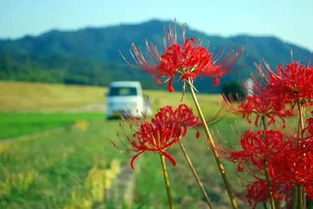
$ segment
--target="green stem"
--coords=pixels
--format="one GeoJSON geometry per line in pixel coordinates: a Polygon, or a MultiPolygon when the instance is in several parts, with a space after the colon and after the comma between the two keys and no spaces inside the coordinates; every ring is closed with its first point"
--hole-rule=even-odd
{"type": "Polygon", "coordinates": [[[185,147],[182,142],[180,144],[179,142],[182,151],[187,162],[198,185],[203,195],[206,200],[207,204],[210,209],[212,209],[212,206],[209,198],[199,177],[197,174],[197,173],[189,157],[185,148],[185,147]]]}
{"type": "Polygon", "coordinates": [[[269,194],[271,209],[276,209],[275,201],[274,200],[273,195],[271,182],[270,178],[268,174],[268,170],[267,161],[264,161],[264,166],[265,174],[267,185],[268,190],[269,194]]]}
{"type": "Polygon", "coordinates": [[[268,209],[266,202],[263,202],[263,205],[264,209],[268,209]]]}
{"type": "Polygon", "coordinates": [[[191,80],[188,81],[188,82],[193,100],[195,104],[197,110],[201,121],[203,125],[206,136],[212,152],[216,162],[218,168],[222,178],[228,194],[232,208],[234,209],[238,209],[236,201],[232,191],[231,186],[226,175],[225,170],[222,164],[216,149],[214,139],[209,129],[205,119],[203,115],[202,111],[195,93],[194,88],[191,82],[191,80]]]}
{"type": "Polygon", "coordinates": [[[297,207],[298,199],[297,201],[298,196],[297,192],[298,188],[299,187],[295,186],[293,192],[293,196],[292,194],[293,198],[292,196],[293,201],[292,205],[292,209],[297,209],[297,207]]]}
{"type": "MultiPolygon", "coordinates": [[[[301,101],[299,99],[297,102],[299,116],[298,127],[298,135],[300,141],[303,137],[304,123],[304,108],[301,101]]],[[[305,193],[303,185],[298,185],[298,198],[299,204],[298,208],[300,209],[304,209],[306,208],[306,204],[305,193]]],[[[301,143],[300,146],[302,146],[301,143]]]]}
{"type": "Polygon", "coordinates": [[[306,205],[305,196],[304,186],[302,185],[300,185],[299,191],[299,195],[300,201],[299,201],[300,203],[300,207],[298,208],[302,209],[306,209],[306,205]]]}
{"type": "MultiPolygon", "coordinates": [[[[264,170],[267,184],[268,194],[269,192],[270,203],[271,209],[276,209],[275,200],[274,202],[272,187],[270,178],[268,172],[268,167],[267,162],[268,161],[264,160],[264,170]]],[[[261,118],[264,130],[267,130],[267,127],[264,115],[262,115],[261,118]]]]}
{"type": "Polygon", "coordinates": [[[302,132],[304,128],[304,111],[303,106],[299,100],[298,102],[298,111],[299,115],[298,128],[298,136],[301,138],[303,136],[302,132]]]}
{"type": "Polygon", "coordinates": [[[164,156],[160,154],[160,159],[162,167],[162,172],[164,179],[164,181],[166,189],[167,195],[169,206],[170,209],[174,209],[174,206],[172,197],[170,187],[170,183],[168,174],[164,156]]]}

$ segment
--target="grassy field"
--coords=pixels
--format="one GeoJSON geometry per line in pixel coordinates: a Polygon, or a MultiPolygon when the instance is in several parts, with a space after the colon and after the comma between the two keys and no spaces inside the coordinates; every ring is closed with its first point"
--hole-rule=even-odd
{"type": "MultiPolygon", "coordinates": [[[[131,156],[126,153],[120,153],[111,144],[111,140],[116,140],[116,133],[119,129],[120,120],[107,121],[103,119],[104,114],[97,108],[86,108],[104,104],[106,88],[37,84],[6,82],[0,82],[0,101],[5,103],[1,105],[0,124],[2,138],[11,138],[18,137],[10,143],[0,143],[0,209],[20,209],[47,208],[78,209],[101,208],[102,198],[106,194],[102,192],[106,189],[94,185],[103,174],[107,182],[113,178],[111,174],[114,170],[111,162],[119,161],[122,167],[127,167],[131,156]],[[24,138],[25,134],[33,134],[24,138]]],[[[163,209],[167,207],[166,196],[160,169],[159,157],[155,155],[144,154],[137,162],[133,209],[163,209]]],[[[203,137],[198,140],[194,139],[195,130],[192,130],[184,140],[196,167],[217,209],[229,208],[226,194],[223,188],[213,160],[203,137]]],[[[169,166],[174,195],[174,199],[178,209],[187,209],[205,208],[199,191],[195,185],[190,173],[185,164],[179,149],[175,147],[171,152],[177,160],[177,167],[169,166]]],[[[236,117],[225,114],[224,120],[211,126],[215,133],[224,143],[233,144],[238,140],[237,134],[241,133],[248,128],[244,122],[236,117]],[[238,128],[230,128],[237,121],[238,128]]],[[[152,97],[155,109],[165,105],[179,105],[181,93],[170,94],[160,91],[145,91],[146,94],[152,97]]],[[[207,117],[211,116],[219,109],[218,96],[200,95],[200,100],[204,108],[207,117]]],[[[231,174],[231,178],[234,185],[239,190],[238,178],[234,178],[233,165],[226,164],[226,168],[231,174]]],[[[191,99],[187,94],[183,101],[192,106],[191,99]]],[[[110,208],[117,208],[116,205],[110,208]]]]}
{"type": "Polygon", "coordinates": [[[27,113],[5,112],[0,112],[0,126],[2,131],[0,133],[0,139],[14,138],[19,136],[26,135],[46,130],[51,130],[60,127],[68,126],[77,123],[84,123],[84,121],[99,119],[104,119],[104,113],[94,112],[86,112],[64,113],[27,113]]]}
{"type": "Polygon", "coordinates": [[[91,104],[104,104],[104,96],[107,90],[106,88],[97,87],[79,86],[69,86],[58,84],[51,85],[51,84],[30,83],[18,82],[10,82],[0,81],[0,105],[1,103],[0,110],[2,112],[36,112],[67,111],[76,110],[91,104]]]}
{"type": "MultiPolygon", "coordinates": [[[[101,87],[80,86],[55,84],[54,85],[48,84],[16,82],[10,82],[0,81],[0,112],[46,112],[91,111],[104,111],[106,100],[105,96],[107,93],[107,88],[101,87]]],[[[181,93],[177,92],[169,94],[167,91],[145,90],[144,94],[149,95],[153,100],[155,110],[166,105],[171,105],[176,106],[180,103],[181,93]]],[[[214,96],[200,95],[199,100],[203,105],[212,104],[213,110],[217,110],[218,106],[219,96],[214,96]]],[[[183,102],[191,106],[192,102],[190,95],[186,94],[183,102]]],[[[209,113],[211,110],[207,110],[209,113]]]]}

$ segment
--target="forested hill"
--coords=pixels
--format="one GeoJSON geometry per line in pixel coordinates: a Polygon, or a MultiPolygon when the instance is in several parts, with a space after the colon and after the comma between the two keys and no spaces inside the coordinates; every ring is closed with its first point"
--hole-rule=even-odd
{"type": "MultiPolygon", "coordinates": [[[[0,80],[20,80],[44,82],[56,82],[72,84],[101,85],[106,85],[113,80],[138,80],[142,81],[145,88],[156,88],[160,87],[153,83],[151,78],[141,72],[129,68],[124,62],[119,54],[119,50],[127,54],[129,50],[131,43],[134,42],[144,48],[144,41],[148,39],[156,44],[161,49],[162,38],[164,34],[164,30],[170,22],[166,21],[151,20],[140,24],[124,24],[100,28],[87,28],[74,31],[63,31],[53,30],[38,36],[26,36],[20,39],[12,40],[0,40],[0,80]]],[[[261,62],[265,60],[273,67],[283,63],[289,63],[291,59],[290,53],[293,49],[294,60],[300,60],[305,64],[311,55],[309,51],[295,45],[284,42],[277,38],[273,37],[258,37],[243,35],[225,38],[226,37],[213,36],[188,28],[187,33],[187,37],[194,37],[198,39],[214,53],[219,52],[221,48],[227,49],[232,48],[237,49],[241,46],[246,50],[239,63],[242,69],[238,72],[229,75],[224,78],[222,82],[233,80],[242,80],[248,76],[250,72],[254,70],[253,62],[261,62]]],[[[198,89],[202,92],[215,92],[219,90],[218,88],[213,88],[208,84],[206,79],[197,82],[198,89]]],[[[176,30],[181,31],[178,25],[176,30]]]]}

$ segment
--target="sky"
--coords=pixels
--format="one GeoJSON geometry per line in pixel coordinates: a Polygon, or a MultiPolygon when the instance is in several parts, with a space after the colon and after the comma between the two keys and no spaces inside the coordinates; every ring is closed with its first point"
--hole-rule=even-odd
{"type": "Polygon", "coordinates": [[[275,36],[287,42],[299,45],[313,51],[313,0],[197,0],[104,0],[0,0],[0,38],[17,38],[27,35],[38,35],[51,29],[68,30],[74,30],[86,27],[100,27],[125,23],[137,23],[146,21],[151,19],[170,20],[176,19],[178,22],[185,23],[192,28],[213,35],[220,35],[226,37],[241,34],[246,34],[260,36],[275,36]]]}

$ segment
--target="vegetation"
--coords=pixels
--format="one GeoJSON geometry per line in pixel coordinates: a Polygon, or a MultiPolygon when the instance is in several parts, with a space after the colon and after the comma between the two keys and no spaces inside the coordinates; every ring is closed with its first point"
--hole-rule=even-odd
{"type": "Polygon", "coordinates": [[[53,111],[56,112],[73,111],[93,109],[103,112],[104,106],[105,95],[108,89],[99,87],[59,85],[54,85],[35,83],[11,82],[0,82],[0,104],[1,102],[0,112],[49,112],[53,111]]]}
{"type": "MultiPolygon", "coordinates": [[[[148,76],[135,70],[131,70],[125,63],[119,54],[119,50],[127,54],[132,42],[135,42],[144,48],[144,42],[147,37],[161,48],[164,27],[168,22],[154,20],[145,23],[132,25],[124,25],[102,28],[88,28],[76,31],[69,32],[59,31],[51,31],[36,37],[27,36],[23,38],[15,40],[0,40],[0,80],[24,81],[58,83],[86,85],[107,85],[113,80],[140,80],[145,88],[156,89],[161,87],[155,84],[148,76]]],[[[278,39],[273,37],[263,37],[239,36],[227,38],[223,38],[218,36],[212,36],[193,30],[189,30],[187,35],[198,37],[204,44],[209,43],[211,51],[216,54],[227,46],[236,49],[237,45],[245,48],[245,52],[241,59],[237,69],[245,69],[238,72],[230,74],[221,80],[225,83],[236,80],[241,81],[249,77],[254,68],[248,68],[245,66],[253,66],[254,62],[260,63],[264,60],[274,68],[278,65],[290,61],[290,51],[293,50],[294,60],[302,60],[305,64],[311,55],[309,51],[291,44],[285,43],[278,39]]],[[[196,86],[200,92],[220,92],[219,88],[213,87],[209,84],[210,78],[197,81],[196,86]]],[[[178,88],[174,89],[182,90],[181,85],[177,84],[178,88]]]]}
{"type": "Polygon", "coordinates": [[[90,123],[87,129],[69,128],[27,140],[13,142],[8,145],[3,145],[0,160],[1,167],[0,170],[0,208],[12,209],[15,208],[64,208],[72,203],[72,196],[76,195],[81,198],[89,195],[85,187],[85,181],[91,169],[101,166],[107,169],[111,160],[115,158],[118,153],[112,149],[110,141],[114,136],[115,132],[108,132],[107,130],[114,130],[116,126],[116,122],[105,122],[102,120],[97,120],[90,123]]]}
{"type": "MultiPolygon", "coordinates": [[[[103,113],[67,113],[63,110],[70,110],[69,106],[62,108],[64,98],[69,95],[75,95],[82,87],[76,86],[50,85],[3,82],[2,86],[6,84],[17,91],[22,88],[25,94],[30,95],[29,100],[36,100],[41,93],[36,91],[30,94],[31,89],[36,89],[36,85],[42,85],[37,89],[46,90],[46,101],[55,101],[54,110],[61,110],[65,113],[49,113],[46,121],[41,121],[50,127],[57,123],[63,127],[27,138],[14,140],[10,143],[0,143],[0,208],[11,209],[23,208],[27,209],[36,208],[84,208],[97,207],[100,201],[95,199],[88,185],[91,173],[97,171],[101,172],[110,168],[112,159],[119,160],[122,167],[128,167],[130,156],[121,154],[113,148],[110,140],[116,139],[116,133],[119,128],[120,120],[107,121],[100,118],[103,113]],[[51,99],[48,92],[58,92],[58,97],[51,99]],[[86,121],[82,122],[71,122],[76,120],[80,121],[84,116],[86,121]],[[63,119],[56,120],[57,115],[62,115],[63,119]],[[63,126],[62,122],[74,124],[63,126]],[[60,87],[63,91],[57,91],[60,87]]],[[[166,195],[163,189],[162,179],[158,172],[159,159],[157,155],[143,155],[136,163],[136,184],[133,208],[149,209],[166,208],[166,195]]],[[[196,132],[191,131],[184,141],[199,172],[208,190],[210,196],[219,207],[215,208],[228,208],[226,195],[221,186],[220,176],[215,172],[214,162],[203,138],[204,136],[195,143],[189,140],[196,132]]],[[[185,170],[183,158],[178,149],[174,149],[172,153],[178,161],[175,170],[170,166],[170,177],[173,185],[174,199],[179,208],[206,208],[200,200],[201,195],[194,185],[193,179],[185,170]]],[[[149,90],[144,92],[153,98],[156,107],[170,103],[175,106],[180,102],[176,100],[171,100],[167,92],[149,90]]],[[[83,87],[87,102],[91,104],[103,99],[102,88],[83,87]],[[101,98],[92,100],[88,95],[97,95],[101,98]]],[[[15,114],[17,123],[19,114],[21,122],[27,120],[27,114],[18,112],[18,108],[22,111],[36,109],[38,103],[34,102],[33,107],[30,105],[15,107],[15,113],[1,113],[12,120],[11,116],[15,114]]],[[[206,112],[207,117],[212,116],[218,109],[218,96],[201,95],[202,104],[209,103],[214,107],[206,112]]],[[[239,118],[224,114],[225,119],[219,123],[211,125],[214,131],[217,127],[229,130],[229,125],[239,118]]],[[[222,137],[231,144],[235,144],[233,131],[226,131],[222,137]]],[[[42,103],[41,111],[51,111],[51,102],[42,103]]],[[[84,97],[78,97],[74,107],[85,106],[84,97]]],[[[14,100],[17,104],[22,102],[26,99],[22,97],[8,97],[8,100],[14,100]]],[[[240,128],[234,130],[241,133],[246,129],[239,120],[237,124],[240,128]]],[[[42,117],[42,113],[30,113],[34,117],[42,117]]],[[[183,100],[191,104],[190,97],[186,96],[183,100]]],[[[228,165],[226,169],[233,171],[232,167],[228,165]]],[[[181,93],[175,93],[177,97],[181,93]]]]}
{"type": "Polygon", "coordinates": [[[242,101],[246,98],[246,94],[247,94],[243,86],[243,85],[238,82],[231,82],[222,85],[222,94],[226,96],[226,99],[227,97],[229,101],[242,101]]]}
{"type": "Polygon", "coordinates": [[[91,112],[67,113],[18,113],[10,112],[12,113],[5,112],[7,113],[0,113],[0,126],[2,131],[0,133],[0,140],[3,139],[14,138],[19,136],[26,135],[46,130],[51,130],[60,127],[67,127],[74,124],[81,127],[88,126],[88,122],[86,121],[98,119],[103,119],[104,117],[103,113],[91,112]]]}
{"type": "MultiPolygon", "coordinates": [[[[104,208],[116,208],[117,203],[125,205],[122,198],[118,197],[119,190],[112,195],[110,193],[120,186],[119,172],[127,171],[129,164],[128,155],[120,150],[125,155],[121,155],[112,147],[111,140],[116,139],[116,132],[121,129],[120,123],[127,123],[127,121],[107,121],[103,119],[104,100],[105,88],[89,87],[1,82],[0,102],[1,138],[11,138],[0,142],[0,209],[34,208],[93,209],[104,208]],[[101,111],[91,113],[87,111],[101,111]]],[[[154,82],[135,70],[131,70],[125,66],[117,50],[127,51],[132,41],[141,45],[147,36],[160,47],[160,33],[165,23],[157,20],[137,25],[124,25],[99,29],[90,28],[72,32],[52,31],[37,37],[28,36],[18,40],[0,40],[0,80],[23,81],[92,85],[106,85],[112,80],[129,79],[143,81],[144,88],[159,88],[154,82]]],[[[190,34],[201,39],[203,43],[213,41],[212,51],[218,52],[224,46],[231,47],[246,46],[246,52],[236,67],[240,69],[255,62],[262,62],[264,58],[272,67],[290,59],[290,50],[293,49],[295,55],[292,59],[305,61],[310,55],[308,51],[286,43],[272,37],[259,37],[240,36],[228,38],[212,37],[192,30],[190,34]]],[[[156,171],[160,170],[157,155],[143,156],[136,163],[137,170],[125,179],[136,184],[133,208],[159,209],[166,207],[165,194],[161,184],[162,176],[156,171]]],[[[190,140],[196,134],[194,129],[183,140],[192,157],[216,209],[229,208],[220,177],[214,165],[214,160],[203,137],[195,143],[190,140]]],[[[217,144],[235,146],[238,142],[236,136],[240,136],[248,127],[237,117],[221,112],[224,120],[220,121],[213,115],[219,111],[218,96],[201,95],[199,99],[205,114],[203,124],[207,120],[218,139],[223,139],[217,144]],[[237,121],[235,130],[228,127],[237,121]],[[216,127],[226,130],[221,134],[216,127]]],[[[176,170],[169,166],[175,204],[180,208],[205,208],[201,195],[194,185],[194,180],[185,170],[182,157],[177,147],[170,151],[177,161],[176,170]]],[[[153,98],[155,109],[168,104],[178,106],[180,93],[176,93],[170,98],[166,92],[149,90],[145,92],[153,98]]],[[[194,86],[201,92],[218,92],[219,90],[209,84],[206,79],[198,79],[194,86]]],[[[243,187],[236,180],[233,165],[225,162],[225,168],[239,195],[243,187]]],[[[223,82],[245,79],[253,70],[249,69],[235,74],[231,73],[223,82]]],[[[184,103],[193,107],[190,96],[184,95],[184,103]]],[[[205,131],[211,143],[212,151],[216,151],[210,132],[205,131]]],[[[303,122],[299,119],[299,137],[306,128],[302,130],[303,122]]],[[[174,83],[175,89],[181,90],[181,84],[174,83]]],[[[228,92],[232,93],[234,88],[234,83],[228,92]]],[[[301,114],[301,103],[297,104],[301,114]]],[[[193,92],[192,84],[189,82],[191,92],[193,92]]],[[[240,208],[246,207],[240,202],[240,208]]],[[[239,89],[234,92],[241,93],[239,89]]]]}

